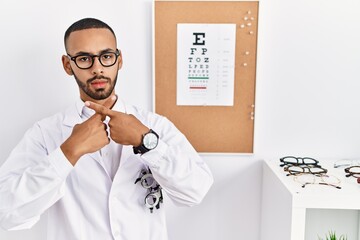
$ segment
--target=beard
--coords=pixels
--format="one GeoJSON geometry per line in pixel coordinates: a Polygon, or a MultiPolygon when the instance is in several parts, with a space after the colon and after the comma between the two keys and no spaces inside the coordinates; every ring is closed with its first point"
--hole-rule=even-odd
{"type": "Polygon", "coordinates": [[[95,100],[101,100],[105,99],[109,97],[113,91],[117,81],[118,73],[117,73],[113,81],[111,78],[103,76],[103,75],[96,76],[92,78],[87,80],[86,83],[81,82],[78,77],[74,74],[74,77],[80,89],[87,95],[91,98],[95,100]],[[109,86],[110,84],[110,88],[107,90],[104,88],[93,90],[90,87],[92,81],[96,80],[99,79],[107,79],[109,86]]]}

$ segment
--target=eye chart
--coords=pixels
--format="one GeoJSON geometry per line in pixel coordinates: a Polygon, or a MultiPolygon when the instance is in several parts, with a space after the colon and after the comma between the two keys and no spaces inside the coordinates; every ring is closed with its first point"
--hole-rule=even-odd
{"type": "Polygon", "coordinates": [[[177,105],[200,106],[233,106],[234,102],[234,74],[235,58],[236,24],[177,24],[177,105]]]}

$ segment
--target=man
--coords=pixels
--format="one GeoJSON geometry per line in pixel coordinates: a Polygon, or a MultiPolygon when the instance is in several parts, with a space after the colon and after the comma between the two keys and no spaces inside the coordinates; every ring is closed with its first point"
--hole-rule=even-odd
{"type": "Polygon", "coordinates": [[[76,103],[65,111],[37,122],[26,134],[0,169],[0,223],[3,228],[9,230],[26,229],[32,227],[44,212],[47,216],[48,227],[47,240],[95,239],[158,240],[167,239],[164,208],[161,206],[170,199],[177,204],[189,206],[200,203],[212,184],[213,180],[209,169],[183,135],[164,117],[129,106],[116,97],[114,87],[123,62],[121,51],[117,49],[116,38],[112,29],[106,24],[96,19],[87,18],[75,22],[66,32],[64,38],[66,53],[62,58],[63,66],[67,74],[73,75],[79,87],[80,97],[76,103]],[[169,198],[162,200],[163,194],[169,198]]]}

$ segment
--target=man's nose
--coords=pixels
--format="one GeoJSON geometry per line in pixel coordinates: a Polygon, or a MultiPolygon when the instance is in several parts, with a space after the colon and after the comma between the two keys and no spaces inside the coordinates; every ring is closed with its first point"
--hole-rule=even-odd
{"type": "Polygon", "coordinates": [[[94,63],[93,61],[92,72],[94,74],[103,73],[103,68],[104,68],[100,62],[99,56],[94,56],[93,59],[94,63]]]}

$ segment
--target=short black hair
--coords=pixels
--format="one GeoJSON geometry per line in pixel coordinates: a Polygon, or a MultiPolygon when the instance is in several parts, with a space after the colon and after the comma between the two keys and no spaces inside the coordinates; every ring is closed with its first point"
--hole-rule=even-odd
{"type": "Polygon", "coordinates": [[[66,31],[64,35],[64,44],[66,49],[67,47],[66,42],[72,32],[87,29],[100,28],[104,28],[110,30],[116,39],[116,36],[113,30],[109,25],[102,21],[94,18],[86,18],[79,20],[72,24],[66,31]]]}

